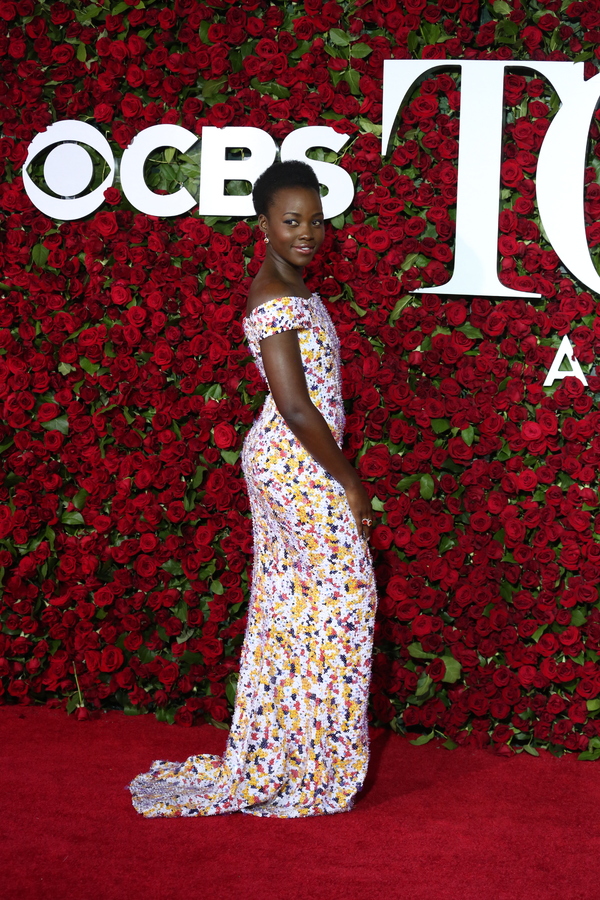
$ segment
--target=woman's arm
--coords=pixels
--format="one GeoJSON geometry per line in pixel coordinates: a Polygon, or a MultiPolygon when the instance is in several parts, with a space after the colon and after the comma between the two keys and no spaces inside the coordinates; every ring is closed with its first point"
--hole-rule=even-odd
{"type": "Polygon", "coordinates": [[[327,423],[310,398],[304,373],[297,331],[286,331],[266,337],[260,342],[262,359],[270,389],[279,412],[292,432],[319,464],[343,486],[360,535],[368,539],[372,526],[362,525],[362,518],[373,520],[373,511],[369,497],[355,469],[340,450],[327,423]]]}

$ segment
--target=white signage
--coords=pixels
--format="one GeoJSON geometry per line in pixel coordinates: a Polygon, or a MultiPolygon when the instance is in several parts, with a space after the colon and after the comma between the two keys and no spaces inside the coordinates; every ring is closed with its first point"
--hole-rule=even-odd
{"type": "MultiPolygon", "coordinates": [[[[382,152],[388,155],[398,111],[420,78],[441,69],[461,68],[461,94],[454,271],[448,283],[419,289],[418,293],[442,293],[446,295],[532,297],[541,295],[503,286],[498,277],[498,224],[503,115],[503,89],[506,70],[517,65],[515,60],[388,60],[384,62],[382,152]]],[[[537,199],[543,229],[562,262],[582,284],[600,294],[600,280],[590,256],[585,233],[583,180],[589,125],[600,95],[600,74],[584,82],[584,63],[518,61],[518,67],[543,76],[557,92],[562,104],[551,123],[541,147],[537,171],[537,199]]],[[[178,125],[154,125],[140,132],[121,156],[120,181],[123,192],[134,207],[150,215],[173,216],[187,212],[197,204],[200,215],[251,217],[254,213],[251,196],[230,195],[225,191],[228,180],[247,181],[251,187],[259,174],[277,157],[277,147],[272,137],[261,129],[248,127],[203,128],[199,198],[195,198],[183,187],[169,195],[158,195],[146,185],[143,173],[148,154],[161,147],[174,147],[185,153],[197,140],[197,135],[178,125]],[[229,149],[244,149],[243,159],[227,159],[229,149]]],[[[96,127],[68,119],[54,124],[32,141],[23,170],[24,187],[35,206],[53,218],[67,220],[88,216],[102,205],[104,192],[115,179],[115,161],[108,143],[96,127]],[[80,196],[92,179],[92,165],[84,144],[103,154],[109,171],[102,184],[86,196],[80,196]],[[26,171],[39,152],[56,144],[44,163],[44,176],[54,196],[38,188],[26,171]]],[[[310,148],[323,147],[339,153],[349,138],[324,125],[293,130],[281,143],[280,159],[306,159],[327,191],[322,201],[326,218],[334,217],[348,208],[355,194],[352,179],[346,170],[331,163],[317,162],[305,157],[310,148]]]]}
{"type": "Polygon", "coordinates": [[[574,351],[571,343],[567,335],[564,335],[558,350],[553,361],[543,385],[545,387],[553,385],[554,381],[563,379],[569,376],[574,377],[581,381],[584,386],[588,386],[588,382],[579,362],[574,355],[574,351]],[[571,367],[571,370],[560,370],[560,366],[566,359],[571,367]]]}
{"type": "Polygon", "coordinates": [[[497,258],[499,195],[502,137],[504,76],[506,69],[516,67],[540,74],[549,81],[561,99],[562,105],[552,121],[541,148],[537,170],[537,199],[542,225],[553,248],[564,264],[578,280],[596,292],[600,292],[600,279],[591,260],[586,240],[584,214],[584,167],[590,122],[600,95],[600,74],[584,82],[584,64],[566,62],[451,60],[436,63],[426,60],[385,60],[384,66],[382,154],[387,154],[399,108],[419,78],[437,69],[459,66],[461,70],[461,92],[455,254],[453,276],[443,285],[419,289],[419,293],[441,293],[449,295],[536,297],[541,295],[508,288],[499,282],[497,258]]]}
{"type": "MultiPolygon", "coordinates": [[[[71,220],[90,215],[104,203],[104,191],[114,183],[115,161],[108,142],[98,130],[89,124],[73,120],[64,120],[53,124],[31,142],[23,170],[24,187],[33,204],[48,216],[60,220],[71,220]],[[109,171],[101,185],[85,196],[78,196],[90,183],[94,168],[86,144],[99,152],[107,162],[109,171]],[[39,152],[55,145],[44,162],[44,175],[47,185],[58,197],[45,192],[35,185],[26,171],[39,152]]],[[[254,213],[251,195],[231,195],[226,193],[226,182],[232,180],[246,181],[252,186],[257,178],[276,158],[277,144],[267,132],[254,127],[204,127],[202,137],[199,209],[200,215],[253,217],[254,213]],[[227,151],[234,148],[244,149],[248,156],[241,160],[227,160],[227,151]]],[[[120,166],[120,181],[123,192],[133,206],[146,214],[158,216],[176,216],[191,210],[198,202],[184,187],[169,195],[159,195],[148,187],[144,179],[144,163],[153,150],[171,146],[185,153],[198,139],[197,135],[181,126],[161,124],[142,130],[123,153],[120,166]]],[[[316,161],[306,157],[307,150],[321,147],[338,153],[350,138],[326,126],[308,126],[292,132],[281,142],[280,160],[301,159],[311,165],[320,183],[328,189],[323,201],[324,218],[332,218],[346,210],[354,198],[354,185],[348,172],[332,163],[316,161]]]]}

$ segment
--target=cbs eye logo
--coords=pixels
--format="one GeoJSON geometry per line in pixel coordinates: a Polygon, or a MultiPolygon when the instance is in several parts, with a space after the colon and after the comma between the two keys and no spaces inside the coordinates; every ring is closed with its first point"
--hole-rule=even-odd
{"type": "Polygon", "coordinates": [[[65,221],[82,218],[94,212],[104,201],[104,191],[113,184],[115,173],[115,161],[109,143],[99,131],[91,125],[73,120],[55,122],[44,132],[37,135],[31,143],[22,173],[25,190],[34,205],[51,218],[65,221]],[[108,168],[108,173],[96,188],[84,195],[94,178],[94,161],[90,153],[82,144],[87,145],[100,155],[108,168]],[[43,166],[43,179],[52,194],[42,190],[32,179],[28,170],[37,157],[45,155],[43,166]]]}
{"type": "MultiPolygon", "coordinates": [[[[113,184],[115,173],[115,159],[107,141],[99,131],[91,125],[73,120],[64,120],[53,124],[43,133],[36,136],[32,142],[22,172],[24,187],[33,204],[51,218],[65,221],[82,218],[91,214],[103,204],[105,191],[113,184]],[[38,157],[42,166],[43,178],[38,179],[53,193],[49,193],[35,183],[28,170],[38,157]],[[93,181],[97,182],[102,179],[89,193],[83,194],[93,181]],[[92,158],[91,150],[101,158],[102,164],[92,158]]],[[[197,201],[185,187],[166,195],[157,194],[150,189],[144,180],[144,165],[150,154],[160,148],[174,148],[185,154],[198,140],[197,135],[178,125],[162,124],[145,128],[124,151],[120,161],[120,187],[131,204],[137,209],[150,215],[173,216],[184,213],[196,205],[197,201]]]]}

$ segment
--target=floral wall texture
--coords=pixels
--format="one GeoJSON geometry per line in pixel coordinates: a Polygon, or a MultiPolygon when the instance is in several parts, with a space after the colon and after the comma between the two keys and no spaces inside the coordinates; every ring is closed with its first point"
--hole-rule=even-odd
{"type": "MultiPolygon", "coordinates": [[[[251,529],[238,452],[264,393],[240,327],[247,288],[264,252],[253,221],[199,217],[197,212],[169,219],[146,216],[130,207],[116,180],[100,210],[83,220],[55,223],[33,206],[23,188],[22,169],[31,139],[57,119],[79,119],[100,129],[118,156],[140,130],[157,123],[178,123],[201,137],[203,126],[252,125],[280,140],[302,125],[329,125],[350,137],[338,160],[356,182],[355,204],[329,226],[325,248],[310,280],[326,301],[342,339],[348,423],[347,454],[355,459],[380,516],[373,540],[380,594],[372,688],[373,720],[413,730],[421,743],[437,733],[458,744],[492,745],[505,753],[542,746],[600,757],[600,514],[597,479],[600,445],[595,359],[600,350],[598,299],[571,278],[541,232],[534,194],[537,151],[560,102],[544,80],[518,70],[518,59],[585,61],[586,78],[595,75],[600,57],[600,2],[475,2],[408,0],[269,2],[265,0],[45,2],[0,0],[0,240],[2,301],[0,307],[0,574],[0,667],[2,702],[78,703],[76,678],[87,706],[116,706],[188,725],[199,717],[226,724],[234,694],[251,560],[251,529]],[[425,78],[402,110],[392,153],[381,159],[382,61],[389,59],[515,59],[506,79],[499,251],[502,282],[543,296],[539,301],[444,297],[443,286],[452,272],[461,80],[455,68],[425,78]],[[541,387],[562,335],[569,334],[590,386],[572,378],[541,387]],[[439,294],[410,294],[420,286],[439,285],[439,294]]],[[[145,178],[154,191],[198,190],[200,142],[185,155],[167,148],[149,158],[145,178]]],[[[585,174],[585,212],[592,256],[600,243],[599,130],[594,120],[585,174]]]]}

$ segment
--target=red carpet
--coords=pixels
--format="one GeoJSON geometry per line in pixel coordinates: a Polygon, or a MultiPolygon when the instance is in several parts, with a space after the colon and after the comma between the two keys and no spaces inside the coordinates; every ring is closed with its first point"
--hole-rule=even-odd
{"type": "Polygon", "coordinates": [[[0,894],[4,900],[173,900],[353,900],[394,898],[415,900],[595,900],[600,897],[600,767],[570,757],[558,760],[551,756],[502,759],[488,752],[462,749],[450,752],[432,744],[419,748],[388,732],[380,733],[373,743],[369,783],[353,813],[301,820],[258,819],[237,814],[218,818],[144,820],[135,813],[123,785],[156,758],[180,759],[197,752],[221,752],[226,734],[208,726],[188,730],[157,723],[152,716],[131,718],[116,712],[82,724],[60,712],[40,708],[0,707],[0,894]]]}

